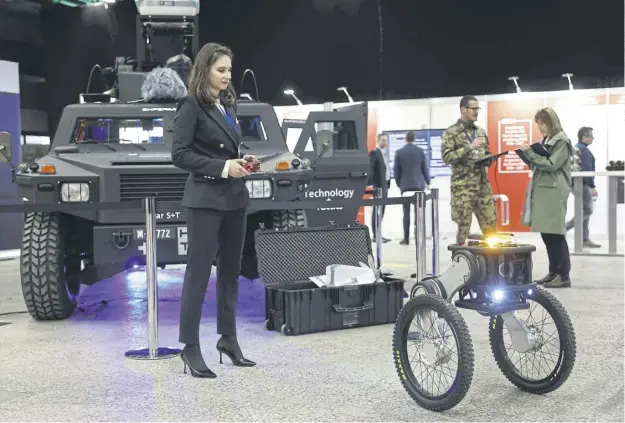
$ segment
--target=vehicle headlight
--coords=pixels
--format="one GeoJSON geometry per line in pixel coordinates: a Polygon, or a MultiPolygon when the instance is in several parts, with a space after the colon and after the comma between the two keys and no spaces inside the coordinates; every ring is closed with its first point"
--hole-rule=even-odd
{"type": "Polygon", "coordinates": [[[90,187],[88,183],[78,182],[70,182],[66,183],[62,183],[60,191],[61,195],[61,202],[85,202],[89,201],[90,197],[90,187]]]}
{"type": "Polygon", "coordinates": [[[272,180],[250,180],[246,181],[246,185],[249,192],[251,198],[271,198],[272,194],[272,180]]]}

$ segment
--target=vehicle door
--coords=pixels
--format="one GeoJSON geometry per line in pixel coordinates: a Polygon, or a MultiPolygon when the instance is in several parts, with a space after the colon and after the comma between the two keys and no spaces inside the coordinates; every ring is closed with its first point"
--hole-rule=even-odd
{"type": "Polygon", "coordinates": [[[305,192],[305,199],[326,201],[329,206],[313,210],[307,210],[308,226],[324,226],[331,220],[337,224],[353,223],[356,218],[368,179],[369,167],[367,140],[367,104],[360,104],[343,110],[310,112],[303,126],[302,131],[293,152],[303,158],[309,159],[314,170],[314,177],[309,183],[305,192]],[[332,201],[350,201],[354,204],[347,207],[333,207],[332,201]]]}

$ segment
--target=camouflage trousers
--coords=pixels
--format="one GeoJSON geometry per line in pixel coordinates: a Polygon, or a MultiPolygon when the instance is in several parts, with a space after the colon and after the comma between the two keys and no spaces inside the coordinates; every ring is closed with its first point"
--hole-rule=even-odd
{"type": "Polygon", "coordinates": [[[451,215],[452,219],[458,226],[456,241],[459,244],[465,243],[470,231],[472,223],[472,215],[476,215],[482,233],[486,235],[497,232],[497,213],[490,186],[486,183],[470,190],[465,187],[451,188],[451,215]]]}

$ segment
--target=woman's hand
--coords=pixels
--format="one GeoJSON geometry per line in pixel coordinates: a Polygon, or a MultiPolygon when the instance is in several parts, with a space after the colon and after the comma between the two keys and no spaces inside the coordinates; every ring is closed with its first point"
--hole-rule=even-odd
{"type": "Polygon", "coordinates": [[[251,162],[258,163],[258,161],[256,157],[252,155],[244,155],[243,160],[246,162],[251,162]]]}
{"type": "Polygon", "coordinates": [[[521,149],[522,151],[526,151],[530,149],[531,148],[529,144],[523,143],[525,144],[523,144],[518,148],[521,149]]]}
{"type": "Polygon", "coordinates": [[[243,166],[247,161],[244,159],[237,159],[235,160],[231,160],[229,163],[228,176],[235,178],[239,178],[247,176],[250,174],[248,171],[243,168],[243,166]]]}

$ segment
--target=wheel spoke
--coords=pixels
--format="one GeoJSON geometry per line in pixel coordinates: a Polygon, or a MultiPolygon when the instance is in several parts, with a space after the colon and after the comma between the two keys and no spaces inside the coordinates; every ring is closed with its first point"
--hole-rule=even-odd
{"type": "Polygon", "coordinates": [[[514,314],[520,314],[524,311],[525,316],[516,316],[524,325],[529,334],[530,346],[529,351],[521,352],[515,349],[508,330],[501,316],[492,318],[489,330],[492,350],[499,367],[510,381],[522,389],[537,393],[545,393],[556,389],[568,378],[575,360],[575,336],[568,315],[556,298],[542,288],[538,288],[533,296],[528,299],[529,309],[519,310],[514,314]]]}
{"type": "Polygon", "coordinates": [[[466,323],[456,308],[440,296],[431,294],[424,294],[412,298],[401,310],[395,325],[393,344],[395,364],[402,384],[411,397],[424,408],[435,411],[447,410],[458,404],[468,391],[473,376],[473,347],[466,323]]]}

